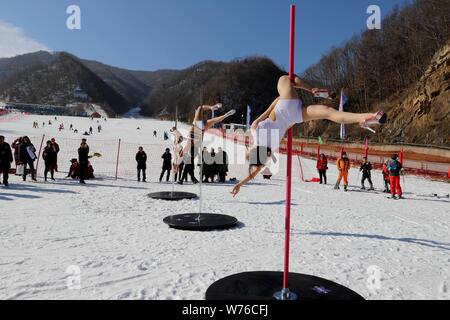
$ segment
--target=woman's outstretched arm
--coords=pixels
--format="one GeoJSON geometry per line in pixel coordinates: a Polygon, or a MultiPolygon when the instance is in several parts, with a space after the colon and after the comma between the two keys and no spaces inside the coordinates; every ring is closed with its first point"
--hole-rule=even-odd
{"type": "Polygon", "coordinates": [[[265,166],[259,166],[259,167],[244,179],[234,186],[233,190],[230,193],[234,196],[232,197],[236,197],[239,192],[241,187],[246,184],[252,180],[261,172],[264,167],[265,166]]]}
{"type": "Polygon", "coordinates": [[[251,128],[254,130],[256,130],[260,122],[263,121],[268,118],[274,109],[276,105],[280,99],[280,97],[276,98],[266,111],[257,118],[252,124],[251,128]]]}

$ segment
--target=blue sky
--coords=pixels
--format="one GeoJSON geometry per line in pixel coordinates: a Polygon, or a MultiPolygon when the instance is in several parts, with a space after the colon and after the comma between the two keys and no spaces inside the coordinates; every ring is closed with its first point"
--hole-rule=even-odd
{"type": "Polygon", "coordinates": [[[275,0],[90,0],[1,0],[0,5],[0,56],[7,56],[15,52],[24,52],[42,48],[57,51],[68,51],[78,56],[125,68],[143,70],[153,70],[165,68],[176,69],[184,68],[206,59],[226,61],[251,55],[262,55],[270,57],[283,68],[287,68],[288,56],[289,4],[297,4],[296,71],[300,72],[315,62],[333,46],[337,46],[366,28],[367,7],[373,4],[380,5],[383,17],[397,4],[403,4],[407,0],[303,0],[299,1],[275,0]],[[82,16],[82,29],[73,31],[66,29],[66,8],[72,4],[80,5],[82,16]]]}

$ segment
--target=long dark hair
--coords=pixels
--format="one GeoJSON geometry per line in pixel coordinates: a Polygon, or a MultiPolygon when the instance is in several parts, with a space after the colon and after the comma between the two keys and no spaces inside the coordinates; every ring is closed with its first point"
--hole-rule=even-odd
{"type": "Polygon", "coordinates": [[[272,156],[272,151],[269,147],[263,146],[257,146],[249,150],[249,174],[251,174],[252,173],[254,168],[258,168],[266,165],[268,161],[272,156]]]}

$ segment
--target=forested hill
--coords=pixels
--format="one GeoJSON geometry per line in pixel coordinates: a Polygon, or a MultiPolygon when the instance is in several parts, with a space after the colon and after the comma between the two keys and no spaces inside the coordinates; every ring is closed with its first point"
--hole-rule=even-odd
{"type": "MultiPolygon", "coordinates": [[[[391,120],[373,139],[382,142],[402,142],[449,145],[450,82],[450,64],[448,44],[450,37],[450,0],[417,0],[408,5],[397,7],[384,19],[381,30],[371,30],[354,37],[342,46],[334,48],[315,65],[306,70],[304,77],[314,83],[339,90],[343,87],[350,100],[349,111],[364,112],[383,108],[389,113],[391,120]]],[[[339,134],[339,127],[326,122],[316,122],[301,128],[301,134],[319,135],[337,138],[339,134]]],[[[349,132],[349,139],[362,139],[364,135],[357,126],[351,126],[349,132]]]]}
{"type": "Polygon", "coordinates": [[[194,107],[202,104],[213,104],[220,102],[224,104],[226,110],[237,108],[238,112],[230,121],[238,123],[242,122],[242,115],[246,115],[246,105],[252,106],[254,115],[259,114],[269,105],[277,95],[276,87],[278,79],[284,72],[269,59],[261,57],[252,57],[241,60],[237,60],[228,63],[205,61],[183,71],[153,90],[142,106],[144,114],[155,117],[161,113],[170,113],[174,115],[177,107],[180,120],[190,120],[194,113],[194,107]]]}

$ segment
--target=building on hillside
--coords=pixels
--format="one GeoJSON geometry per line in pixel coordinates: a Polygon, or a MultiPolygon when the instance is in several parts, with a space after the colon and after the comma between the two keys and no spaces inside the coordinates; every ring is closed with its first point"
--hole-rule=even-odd
{"type": "Polygon", "coordinates": [[[166,107],[158,114],[157,118],[160,120],[165,121],[172,121],[174,120],[174,116],[173,114],[169,112],[167,107],[166,107]]]}
{"type": "Polygon", "coordinates": [[[82,90],[79,86],[77,87],[76,87],[73,93],[73,97],[78,100],[85,101],[89,101],[90,99],[90,98],[86,91],[82,90]]]}

